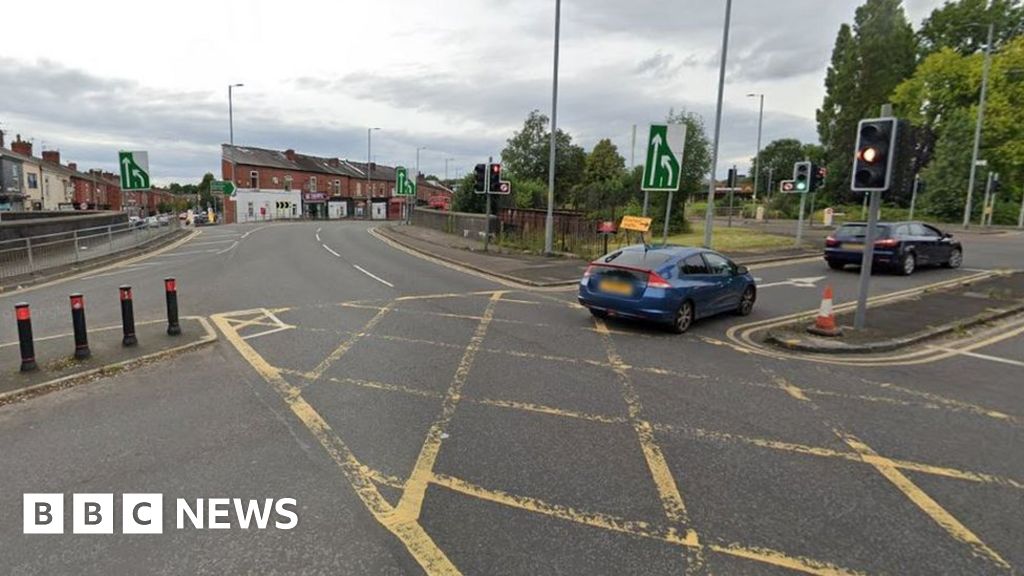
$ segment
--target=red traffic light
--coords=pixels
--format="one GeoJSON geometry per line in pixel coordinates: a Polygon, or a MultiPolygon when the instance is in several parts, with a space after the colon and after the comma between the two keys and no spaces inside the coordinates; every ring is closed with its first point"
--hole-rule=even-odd
{"type": "Polygon", "coordinates": [[[491,165],[491,169],[494,174],[500,174],[501,170],[501,164],[494,163],[492,164],[491,165]]]}

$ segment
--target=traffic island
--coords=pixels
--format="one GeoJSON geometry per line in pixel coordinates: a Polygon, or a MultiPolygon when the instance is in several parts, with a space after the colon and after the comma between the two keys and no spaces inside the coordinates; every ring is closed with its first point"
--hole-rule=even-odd
{"type": "Polygon", "coordinates": [[[764,339],[766,343],[791,351],[831,354],[867,354],[884,352],[920,343],[927,340],[961,333],[972,327],[1024,312],[1024,272],[1011,272],[945,288],[930,290],[905,298],[890,300],[869,308],[868,326],[861,330],[853,330],[854,310],[850,309],[835,314],[836,325],[842,329],[841,336],[823,337],[808,332],[807,327],[814,325],[814,319],[805,317],[767,330],[764,339]]]}
{"type": "Polygon", "coordinates": [[[18,341],[0,343],[0,405],[115,374],[147,362],[155,361],[209,344],[217,339],[216,333],[205,318],[191,316],[180,318],[181,335],[168,336],[168,322],[164,319],[135,323],[135,344],[125,347],[121,324],[99,328],[90,328],[88,332],[89,357],[76,359],[76,341],[74,332],[35,338],[34,346],[36,370],[20,372],[22,362],[18,341]]]}

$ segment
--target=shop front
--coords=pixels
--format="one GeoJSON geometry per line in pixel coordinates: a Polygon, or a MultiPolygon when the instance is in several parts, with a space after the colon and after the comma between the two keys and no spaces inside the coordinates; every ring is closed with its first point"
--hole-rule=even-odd
{"type": "Polygon", "coordinates": [[[328,195],[324,192],[305,192],[302,194],[303,210],[304,217],[311,219],[328,219],[328,195]]]}

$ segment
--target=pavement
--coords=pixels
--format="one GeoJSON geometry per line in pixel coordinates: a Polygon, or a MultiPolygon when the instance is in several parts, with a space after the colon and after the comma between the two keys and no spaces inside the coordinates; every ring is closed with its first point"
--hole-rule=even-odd
{"type": "MultiPolygon", "coordinates": [[[[104,301],[122,282],[134,285],[138,321],[161,320],[162,277],[177,277],[182,315],[207,318],[220,339],[200,349],[0,407],[0,519],[0,565],[10,574],[230,573],[443,574],[1012,574],[1024,567],[1024,459],[1019,448],[1024,419],[1024,317],[1008,317],[984,333],[892,354],[836,359],[764,348],[747,333],[817,308],[824,284],[832,284],[840,307],[853,301],[858,274],[828,269],[819,257],[750,265],[761,287],[753,315],[709,318],[679,337],[643,323],[597,321],[576,305],[573,288],[523,286],[384,241],[364,222],[305,222],[217,227],[155,257],[0,296],[0,311],[30,300],[38,338],[68,332],[67,293],[82,292],[90,303],[104,301]],[[163,535],[108,535],[70,534],[72,493],[162,493],[163,535]],[[233,513],[222,531],[175,526],[175,500],[295,498],[299,520],[295,529],[243,529],[233,513]],[[22,534],[23,493],[64,493],[65,535],[22,534]]],[[[964,269],[923,269],[909,277],[879,275],[871,279],[874,302],[1018,266],[1024,235],[967,238],[964,269]]],[[[92,305],[88,321],[98,327],[117,324],[117,307],[92,305]]],[[[14,322],[0,322],[0,344],[15,339],[14,322]]]]}
{"type": "Polygon", "coordinates": [[[874,320],[871,326],[861,330],[854,329],[855,308],[850,307],[834,316],[835,324],[842,330],[838,336],[823,337],[809,333],[807,327],[814,324],[813,320],[806,318],[796,319],[766,331],[764,337],[766,341],[788,349],[820,353],[868,353],[883,352],[916,344],[1024,312],[1024,273],[1017,272],[990,276],[936,290],[930,290],[883,303],[873,311],[874,320]]]}
{"type": "MultiPolygon", "coordinates": [[[[564,255],[548,257],[509,250],[499,246],[492,246],[485,252],[483,244],[477,240],[444,233],[437,230],[416,226],[386,225],[378,228],[377,233],[405,247],[441,260],[525,285],[540,287],[576,285],[588,264],[588,261],[564,255]]],[[[746,265],[764,262],[804,258],[818,253],[801,248],[785,249],[774,248],[769,251],[750,251],[725,254],[738,263],[746,265]]]]}

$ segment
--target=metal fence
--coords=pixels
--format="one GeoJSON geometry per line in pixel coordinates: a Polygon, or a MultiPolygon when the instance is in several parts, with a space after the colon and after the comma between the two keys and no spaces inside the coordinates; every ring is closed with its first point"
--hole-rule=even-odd
{"type": "Polygon", "coordinates": [[[16,239],[0,241],[0,280],[39,273],[51,269],[77,264],[140,246],[149,241],[179,230],[181,225],[178,219],[172,216],[163,223],[130,222],[16,239]]]}

